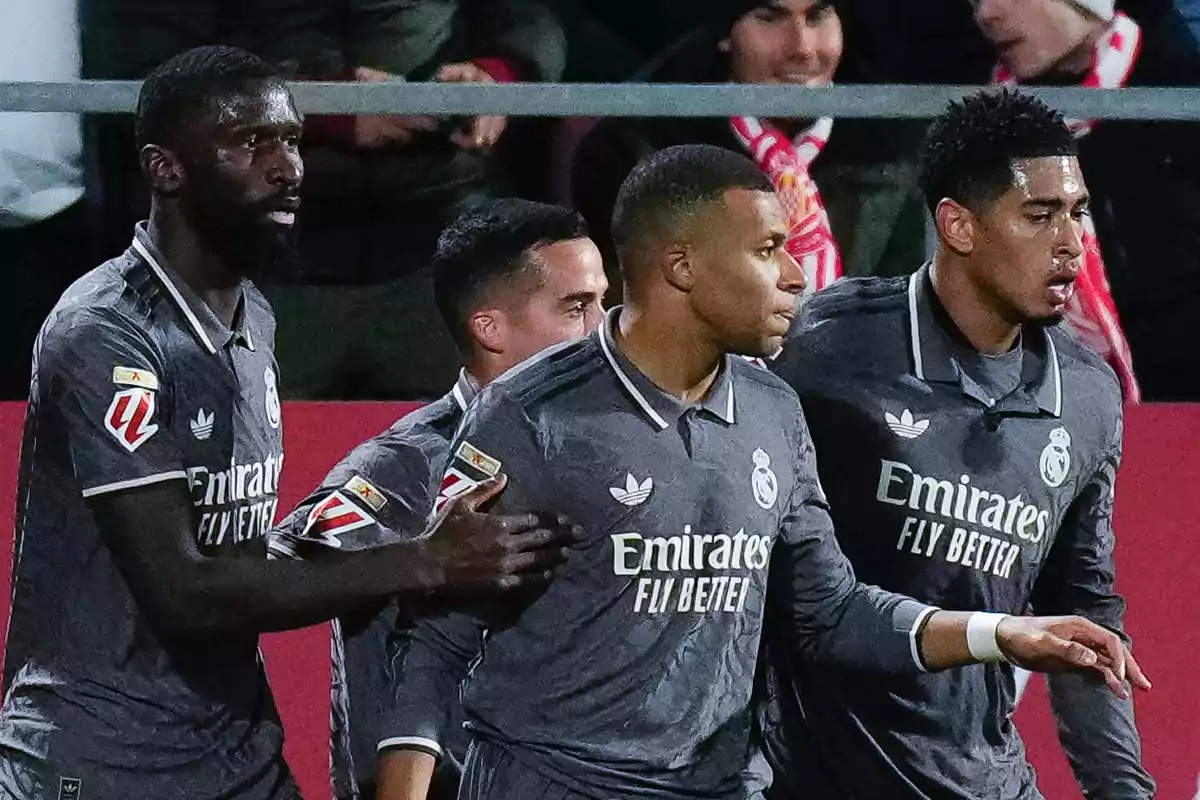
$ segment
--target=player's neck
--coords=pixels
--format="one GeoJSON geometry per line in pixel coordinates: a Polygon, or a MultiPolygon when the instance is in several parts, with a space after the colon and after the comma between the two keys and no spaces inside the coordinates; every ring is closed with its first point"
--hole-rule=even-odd
{"type": "Polygon", "coordinates": [[[953,257],[939,250],[930,268],[930,275],[934,293],[952,322],[976,350],[987,355],[1000,355],[1012,349],[1020,334],[1021,325],[1015,324],[993,309],[968,277],[961,265],[949,263],[953,257]]]}
{"type": "Polygon", "coordinates": [[[219,255],[213,252],[191,226],[186,223],[178,213],[173,213],[154,202],[147,225],[148,235],[169,266],[227,327],[232,327],[237,308],[242,296],[241,280],[219,255]]]}
{"type": "Polygon", "coordinates": [[[686,403],[698,403],[704,400],[712,386],[724,356],[722,352],[702,337],[696,335],[686,323],[656,309],[654,313],[646,313],[644,309],[628,303],[621,310],[614,333],[617,346],[629,361],[652,382],[664,392],[686,403]]]}

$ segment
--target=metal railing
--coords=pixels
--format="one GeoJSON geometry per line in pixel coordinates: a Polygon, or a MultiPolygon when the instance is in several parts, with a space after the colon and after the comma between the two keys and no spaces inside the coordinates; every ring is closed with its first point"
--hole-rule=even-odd
{"type": "MultiPolygon", "coordinates": [[[[304,82],[290,84],[300,107],[306,113],[337,114],[493,114],[540,117],[603,116],[642,117],[651,116],[706,117],[744,115],[791,117],[882,118],[928,118],[941,114],[948,102],[983,88],[974,86],[844,85],[820,88],[741,84],[517,84],[498,85],[430,83],[358,83],[304,82]]],[[[1188,121],[1200,121],[1200,89],[1134,88],[1103,90],[1072,88],[1024,88],[1071,118],[1188,121]]],[[[0,82],[0,112],[79,112],[117,114],[135,111],[139,81],[79,81],[75,82],[0,82]]]]}

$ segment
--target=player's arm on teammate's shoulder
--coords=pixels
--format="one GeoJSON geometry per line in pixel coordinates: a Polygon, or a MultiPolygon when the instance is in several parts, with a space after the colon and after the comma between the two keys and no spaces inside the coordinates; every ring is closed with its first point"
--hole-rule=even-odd
{"type": "Polygon", "coordinates": [[[779,605],[802,657],[833,662],[849,668],[890,672],[935,671],[1005,658],[1035,671],[1095,670],[1119,696],[1125,694],[1124,683],[1127,675],[1134,684],[1147,689],[1149,685],[1117,634],[1079,616],[1023,617],[947,611],[927,606],[911,598],[858,582],[852,567],[838,544],[816,469],[816,455],[802,413],[797,405],[795,437],[797,480],[772,561],[771,601],[779,605]]]}
{"type": "MultiPolygon", "coordinates": [[[[1042,614],[1079,614],[1120,635],[1125,643],[1130,643],[1123,624],[1125,602],[1115,589],[1113,506],[1115,482],[1122,451],[1122,429],[1119,417],[1101,464],[1071,505],[1033,589],[1033,611],[1042,614]]],[[[1155,782],[1142,766],[1141,742],[1135,722],[1132,698],[1119,698],[1091,676],[1075,674],[1049,675],[1048,684],[1052,709],[1057,719],[1060,742],[1085,796],[1099,800],[1142,800],[1155,796],[1155,782]]]]}
{"type": "Polygon", "coordinates": [[[330,619],[372,600],[395,595],[403,602],[424,601],[439,590],[457,588],[512,588],[540,578],[562,559],[558,546],[571,532],[547,527],[530,515],[496,524],[475,509],[502,488],[502,483],[480,487],[456,501],[425,536],[367,553],[345,553],[336,558],[313,562],[209,557],[201,552],[196,539],[197,522],[181,450],[172,431],[170,375],[156,346],[132,321],[106,311],[82,311],[43,352],[40,370],[51,401],[67,429],[72,464],[105,543],[140,607],[163,637],[173,638],[292,629],[330,619]]]}

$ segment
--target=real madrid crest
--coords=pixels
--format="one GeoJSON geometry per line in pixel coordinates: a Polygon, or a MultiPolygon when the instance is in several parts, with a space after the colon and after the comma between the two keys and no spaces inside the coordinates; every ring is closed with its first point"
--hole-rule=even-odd
{"type": "Polygon", "coordinates": [[[1071,442],[1071,437],[1063,427],[1057,427],[1049,433],[1049,442],[1042,451],[1039,462],[1041,476],[1046,485],[1053,488],[1061,486],[1069,474],[1071,463],[1071,457],[1069,449],[1071,442]]]}
{"type": "Polygon", "coordinates": [[[279,428],[281,420],[281,410],[275,374],[273,369],[268,366],[264,371],[265,395],[265,408],[268,421],[272,428],[279,428]]]}
{"type": "Polygon", "coordinates": [[[778,484],[776,475],[770,468],[770,456],[760,448],[754,451],[752,458],[755,466],[751,477],[752,489],[755,501],[763,508],[769,510],[775,505],[778,495],[778,484]]]}

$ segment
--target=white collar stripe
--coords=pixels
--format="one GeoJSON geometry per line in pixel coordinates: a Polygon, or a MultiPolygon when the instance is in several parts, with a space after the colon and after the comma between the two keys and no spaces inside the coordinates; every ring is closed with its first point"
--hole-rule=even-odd
{"type": "Polygon", "coordinates": [[[669,428],[669,424],[653,409],[645,398],[621,369],[610,348],[607,326],[610,318],[606,317],[602,324],[601,329],[598,333],[601,349],[610,366],[627,392],[641,408],[655,423],[662,430],[669,428]]]}
{"type": "Polygon", "coordinates": [[[1061,375],[1060,366],[1056,349],[1052,339],[1048,332],[1046,334],[1046,340],[1048,347],[1047,356],[1051,359],[1053,372],[1054,388],[1055,392],[1054,413],[1056,417],[1061,417],[1062,413],[1062,398],[1061,375]]]}
{"type": "Polygon", "coordinates": [[[466,412],[468,405],[465,399],[458,383],[454,384],[452,391],[453,396],[462,411],[466,412]]]}
{"type": "Polygon", "coordinates": [[[177,304],[191,325],[198,338],[210,353],[214,355],[217,351],[197,317],[157,261],[149,251],[136,237],[133,241],[133,246],[158,277],[164,284],[168,292],[177,304]]]}
{"type": "Polygon", "coordinates": [[[920,272],[910,276],[908,295],[909,305],[911,345],[915,375],[919,380],[924,380],[923,362],[920,344],[920,335],[918,315],[918,302],[917,295],[920,272]]]}

